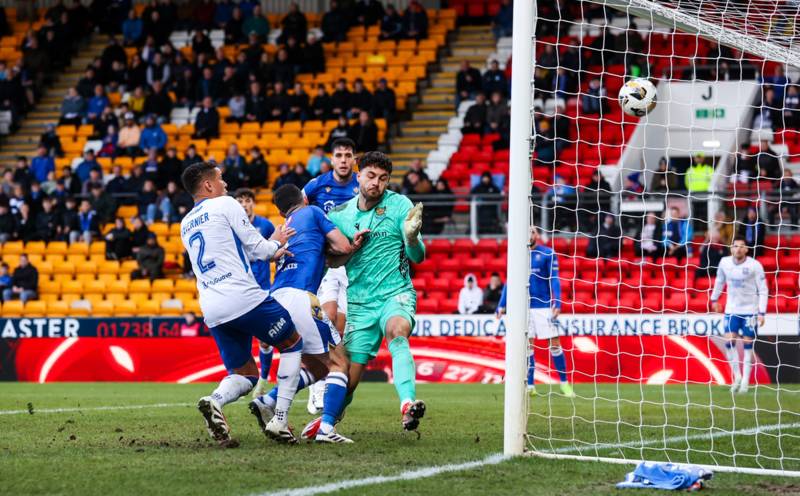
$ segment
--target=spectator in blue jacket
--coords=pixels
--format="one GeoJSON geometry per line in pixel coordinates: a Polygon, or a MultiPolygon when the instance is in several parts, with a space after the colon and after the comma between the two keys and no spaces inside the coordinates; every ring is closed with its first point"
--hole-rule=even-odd
{"type": "Polygon", "coordinates": [[[142,36],[143,28],[142,20],[137,16],[135,10],[131,9],[129,12],[128,17],[122,24],[122,30],[124,45],[129,46],[138,44],[142,36]]]}
{"type": "Polygon", "coordinates": [[[154,116],[150,115],[145,119],[145,126],[141,133],[139,146],[144,153],[150,148],[154,148],[161,152],[165,148],[167,141],[167,136],[159,124],[158,125],[154,116]]]}
{"type": "Polygon", "coordinates": [[[47,147],[40,145],[38,148],[37,156],[32,159],[30,166],[30,173],[34,180],[40,183],[47,181],[47,175],[55,170],[55,164],[53,158],[48,155],[47,147]]]}
{"type": "Polygon", "coordinates": [[[508,37],[512,35],[513,19],[512,20],[513,12],[513,4],[511,0],[502,0],[500,9],[492,21],[492,30],[496,39],[503,37],[508,37]]]}
{"type": "Polygon", "coordinates": [[[666,252],[664,256],[671,257],[676,257],[679,261],[689,256],[688,250],[690,242],[692,238],[692,231],[691,224],[688,219],[682,218],[677,207],[671,207],[664,224],[663,235],[663,240],[666,252]]]}
{"type": "Polygon", "coordinates": [[[97,84],[94,89],[94,96],[89,99],[87,110],[87,118],[92,121],[98,118],[109,105],[109,100],[105,93],[103,85],[97,84]]]}
{"type": "Polygon", "coordinates": [[[102,169],[96,159],[95,152],[91,149],[87,149],[84,154],[84,159],[75,170],[75,174],[81,185],[89,179],[91,170],[95,170],[98,171],[102,177],[102,169]]]}

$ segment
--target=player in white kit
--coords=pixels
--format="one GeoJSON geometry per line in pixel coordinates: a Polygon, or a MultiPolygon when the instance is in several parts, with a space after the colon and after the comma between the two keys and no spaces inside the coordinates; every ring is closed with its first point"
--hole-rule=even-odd
{"type": "Polygon", "coordinates": [[[763,266],[755,259],[747,256],[748,250],[744,237],[736,237],[731,248],[731,255],[722,259],[719,266],[711,299],[715,313],[721,311],[719,300],[724,287],[727,286],[728,296],[724,316],[726,342],[725,347],[726,355],[730,365],[733,377],[732,392],[746,393],[748,389],[753,358],[753,342],[757,335],[757,328],[764,325],[764,318],[768,301],[768,290],[763,266]],[[737,348],[737,341],[740,336],[742,341],[744,352],[742,370],[739,370],[739,356],[737,348]]]}
{"type": "Polygon", "coordinates": [[[182,175],[182,182],[195,201],[195,206],[181,221],[181,239],[190,256],[193,271],[196,277],[200,304],[205,321],[213,336],[228,374],[210,396],[199,399],[198,407],[205,420],[209,434],[223,446],[233,447],[239,444],[230,438],[230,428],[222,410],[224,406],[249,393],[257,381],[259,372],[251,353],[253,336],[279,349],[281,357],[278,373],[278,399],[275,416],[265,430],[278,441],[293,441],[294,437],[288,427],[287,414],[298,385],[303,342],[288,312],[257,283],[250,267],[252,261],[270,259],[288,253],[284,246],[293,233],[292,229],[282,226],[267,240],[254,228],[242,206],[227,193],[220,169],[210,163],[197,163],[188,167],[182,175]]]}

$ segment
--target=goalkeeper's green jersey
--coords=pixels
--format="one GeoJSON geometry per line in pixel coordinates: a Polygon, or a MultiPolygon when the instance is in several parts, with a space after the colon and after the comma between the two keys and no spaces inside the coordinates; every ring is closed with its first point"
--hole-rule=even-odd
{"type": "Polygon", "coordinates": [[[384,300],[403,292],[414,292],[410,274],[409,261],[406,254],[403,231],[403,225],[409,211],[413,205],[407,197],[387,190],[380,201],[371,210],[363,211],[358,208],[359,195],[340,205],[328,213],[328,217],[351,242],[356,232],[370,229],[365,242],[345,265],[349,282],[348,291],[348,303],[367,303],[384,300]]]}

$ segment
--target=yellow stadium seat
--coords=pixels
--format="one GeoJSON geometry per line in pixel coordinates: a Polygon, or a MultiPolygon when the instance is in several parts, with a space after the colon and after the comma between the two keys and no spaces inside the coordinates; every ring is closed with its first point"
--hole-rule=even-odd
{"type": "Polygon", "coordinates": [[[94,132],[94,126],[92,125],[80,125],[76,131],[76,135],[80,137],[80,136],[84,136],[86,137],[91,136],[94,132]]]}
{"type": "Polygon", "coordinates": [[[97,273],[98,268],[96,263],[87,261],[84,261],[76,264],[76,274],[91,274],[93,275],[97,273]]]}
{"type": "Polygon", "coordinates": [[[197,298],[196,292],[177,292],[177,290],[174,294],[174,298],[183,301],[181,302],[186,302],[197,298]]]}
{"type": "Polygon", "coordinates": [[[126,294],[124,293],[107,293],[105,299],[114,303],[120,302],[128,299],[126,294]]]}
{"type": "Polygon", "coordinates": [[[170,317],[180,317],[183,313],[183,308],[172,306],[165,306],[162,304],[159,311],[159,316],[170,317]]]}
{"type": "Polygon", "coordinates": [[[98,265],[98,274],[112,274],[116,275],[120,269],[120,265],[119,261],[114,260],[110,261],[105,261],[98,265]]]}
{"type": "Polygon", "coordinates": [[[115,282],[119,279],[118,278],[116,274],[100,274],[100,273],[96,275],[97,280],[103,281],[105,282],[107,287],[108,287],[110,283],[115,282]]]}
{"type": "Polygon", "coordinates": [[[73,280],[73,275],[68,273],[55,273],[55,271],[51,277],[52,280],[61,283],[73,280]]]}
{"type": "Polygon", "coordinates": [[[198,316],[202,314],[200,306],[199,301],[195,299],[196,300],[184,301],[184,312],[191,312],[198,316]]]}
{"type": "Polygon", "coordinates": [[[150,299],[150,294],[148,293],[129,293],[128,298],[131,301],[133,301],[138,304],[144,301],[146,301],[150,299]]]}
{"type": "Polygon", "coordinates": [[[79,255],[88,256],[89,252],[89,247],[86,243],[80,242],[76,242],[69,245],[68,252],[69,255],[79,255]]]}
{"type": "Polygon", "coordinates": [[[138,312],[139,314],[145,316],[156,316],[160,314],[160,305],[159,301],[149,300],[137,302],[138,312]]]}
{"type": "Polygon", "coordinates": [[[45,253],[45,243],[41,241],[33,241],[26,243],[24,249],[26,254],[30,255],[37,254],[37,255],[45,253]]]}
{"type": "Polygon", "coordinates": [[[53,318],[63,318],[69,316],[69,305],[65,301],[61,300],[55,300],[46,302],[47,316],[53,318]]]}
{"type": "Polygon", "coordinates": [[[128,219],[134,217],[138,214],[138,207],[134,206],[124,205],[126,206],[120,206],[117,211],[117,216],[124,219],[128,219]]]}
{"type": "Polygon", "coordinates": [[[53,264],[49,262],[45,261],[37,262],[31,259],[31,263],[36,267],[40,275],[48,276],[53,273],[53,264]]]}
{"type": "Polygon", "coordinates": [[[112,301],[102,300],[104,301],[93,302],[91,314],[94,317],[110,317],[114,315],[114,304],[112,301]]]}
{"type": "Polygon", "coordinates": [[[99,269],[100,265],[104,264],[106,262],[106,258],[105,254],[98,254],[94,253],[96,254],[90,254],[89,258],[89,262],[93,263],[97,266],[99,271],[99,269]]]}
{"type": "Polygon", "coordinates": [[[76,130],[75,126],[71,125],[61,125],[56,128],[56,133],[60,138],[71,137],[75,136],[76,130]]]}
{"type": "Polygon", "coordinates": [[[248,134],[259,134],[261,131],[260,123],[256,122],[246,122],[241,125],[240,132],[241,135],[248,134]]]}
{"type": "Polygon", "coordinates": [[[90,256],[95,255],[105,255],[106,249],[106,243],[103,241],[93,241],[89,248],[89,252],[90,256]]]}
{"type": "Polygon", "coordinates": [[[78,280],[72,280],[70,281],[63,281],[61,285],[61,294],[83,294],[83,282],[78,280]]]}
{"type": "Polygon", "coordinates": [[[89,315],[90,311],[90,307],[82,304],[76,306],[76,303],[80,300],[77,300],[70,303],[69,311],[69,315],[73,317],[85,317],[89,315]]]}
{"type": "Polygon", "coordinates": [[[53,267],[53,275],[67,275],[72,276],[75,272],[75,265],[70,262],[62,262],[64,263],[54,264],[53,267]]]}
{"type": "Polygon", "coordinates": [[[23,303],[19,300],[12,300],[10,301],[3,302],[2,307],[2,316],[5,318],[17,318],[23,316],[23,303]]]}
{"type": "Polygon", "coordinates": [[[46,261],[52,264],[61,263],[65,262],[64,261],[64,255],[62,254],[53,254],[49,252],[45,254],[45,261],[46,261]]]}
{"type": "Polygon", "coordinates": [[[124,300],[119,302],[114,303],[113,310],[113,315],[116,317],[132,317],[137,316],[137,305],[134,301],[128,300],[124,300]]]}
{"type": "Polygon", "coordinates": [[[97,302],[103,301],[104,299],[102,294],[84,294],[84,299],[90,302],[93,309],[97,302]]]}
{"type": "Polygon", "coordinates": [[[116,280],[111,282],[107,282],[106,287],[106,292],[108,295],[113,294],[127,294],[129,286],[129,282],[125,281],[116,280]]]}
{"type": "Polygon", "coordinates": [[[80,281],[85,284],[85,283],[90,281],[92,282],[96,280],[95,274],[93,273],[81,273],[75,275],[74,279],[80,281]]]}
{"type": "Polygon", "coordinates": [[[173,279],[157,279],[152,282],[151,288],[152,292],[162,292],[171,293],[175,286],[173,279]]]}
{"type": "Polygon", "coordinates": [[[56,294],[60,293],[61,289],[61,283],[54,281],[41,280],[40,278],[38,290],[40,294],[56,294]]]}
{"type": "Polygon", "coordinates": [[[62,299],[60,295],[61,294],[54,293],[51,293],[47,294],[39,294],[39,299],[46,302],[57,301],[61,301],[62,299]]]}
{"type": "Polygon", "coordinates": [[[76,269],[80,269],[79,265],[86,263],[86,255],[80,254],[67,254],[66,257],[66,262],[71,264],[76,265],[76,269]]]}
{"type": "Polygon", "coordinates": [[[168,300],[172,298],[172,293],[170,292],[152,292],[150,295],[150,299],[161,302],[162,301],[168,300]]]}
{"type": "Polygon", "coordinates": [[[96,294],[101,296],[105,294],[106,290],[106,285],[105,281],[93,280],[95,281],[89,281],[84,283],[83,290],[84,295],[96,294]]]}
{"type": "Polygon", "coordinates": [[[138,263],[134,260],[126,260],[121,263],[119,272],[128,274],[134,270],[138,269],[138,263]]]}
{"type": "Polygon", "coordinates": [[[38,317],[45,316],[47,310],[45,302],[40,300],[32,300],[25,303],[24,308],[24,313],[26,317],[38,317]]]}
{"type": "Polygon", "coordinates": [[[147,279],[138,279],[130,282],[129,287],[129,293],[145,293],[149,294],[151,291],[151,281],[147,279]]]}
{"type": "Polygon", "coordinates": [[[2,245],[2,255],[19,255],[24,253],[24,245],[22,241],[8,241],[2,245]]]}
{"type": "Polygon", "coordinates": [[[149,225],[149,230],[160,238],[169,234],[169,225],[165,223],[161,222],[157,222],[149,225]]]}
{"type": "Polygon", "coordinates": [[[281,127],[281,123],[278,121],[267,121],[262,124],[261,129],[262,134],[268,134],[266,133],[277,134],[280,132],[281,127]]]}

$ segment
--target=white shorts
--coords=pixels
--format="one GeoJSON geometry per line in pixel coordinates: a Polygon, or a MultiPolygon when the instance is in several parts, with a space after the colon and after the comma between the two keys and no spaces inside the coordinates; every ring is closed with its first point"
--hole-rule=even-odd
{"type": "Polygon", "coordinates": [[[303,354],[318,354],[327,353],[329,345],[338,345],[341,339],[340,335],[322,310],[319,301],[315,295],[301,289],[285,287],[271,292],[271,296],[287,310],[298,332],[303,340],[303,354]]]}
{"type": "Polygon", "coordinates": [[[319,302],[323,305],[330,302],[337,302],[338,309],[338,313],[347,314],[347,297],[348,279],[346,270],[344,266],[335,268],[329,268],[321,282],[318,292],[319,302]]]}
{"type": "Polygon", "coordinates": [[[529,310],[528,335],[529,338],[544,339],[550,339],[558,336],[558,330],[552,321],[552,310],[549,308],[535,308],[529,310]]]}

